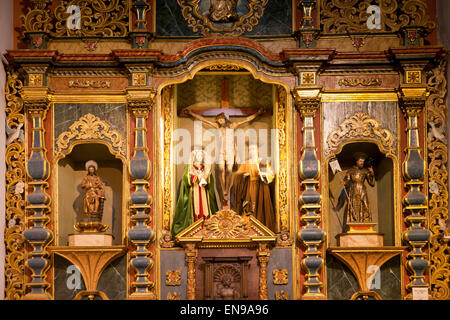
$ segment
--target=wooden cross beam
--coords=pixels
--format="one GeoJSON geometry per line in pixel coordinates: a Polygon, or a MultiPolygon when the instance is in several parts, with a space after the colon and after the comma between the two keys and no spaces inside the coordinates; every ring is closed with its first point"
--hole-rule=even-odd
{"type": "MultiPolygon", "coordinates": [[[[255,113],[260,109],[258,107],[236,108],[229,108],[229,90],[228,79],[223,79],[221,87],[222,88],[221,95],[221,108],[212,108],[208,109],[204,108],[188,108],[195,113],[205,117],[214,117],[220,114],[220,113],[224,113],[227,117],[246,117],[255,113]]],[[[266,109],[268,110],[261,115],[263,116],[272,116],[273,112],[273,109],[266,109]]],[[[178,117],[188,117],[183,110],[178,110],[178,117]]]]}

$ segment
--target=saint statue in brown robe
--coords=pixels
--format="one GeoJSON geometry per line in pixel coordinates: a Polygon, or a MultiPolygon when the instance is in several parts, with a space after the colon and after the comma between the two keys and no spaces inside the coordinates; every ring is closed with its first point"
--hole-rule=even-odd
{"type": "Polygon", "coordinates": [[[239,214],[253,215],[257,219],[274,232],[275,226],[275,217],[271,190],[270,185],[273,181],[275,177],[270,162],[266,160],[261,160],[258,156],[258,149],[256,145],[249,145],[249,161],[241,165],[235,175],[233,186],[233,202],[234,210],[239,214]]]}
{"type": "Polygon", "coordinates": [[[375,179],[374,172],[372,167],[365,168],[364,164],[367,157],[363,152],[355,154],[356,165],[348,170],[344,178],[344,185],[346,189],[349,189],[348,195],[347,218],[347,222],[357,222],[359,223],[372,221],[372,215],[370,211],[367,191],[364,183],[366,180],[368,184],[373,187],[375,186],[375,179]]]}

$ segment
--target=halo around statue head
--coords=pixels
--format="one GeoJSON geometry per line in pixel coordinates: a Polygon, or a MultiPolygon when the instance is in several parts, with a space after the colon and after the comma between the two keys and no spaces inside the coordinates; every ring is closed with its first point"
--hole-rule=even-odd
{"type": "Polygon", "coordinates": [[[85,163],[85,168],[87,172],[90,166],[91,168],[91,166],[95,168],[95,172],[96,170],[97,172],[98,166],[97,162],[93,160],[90,160],[85,163]]]}

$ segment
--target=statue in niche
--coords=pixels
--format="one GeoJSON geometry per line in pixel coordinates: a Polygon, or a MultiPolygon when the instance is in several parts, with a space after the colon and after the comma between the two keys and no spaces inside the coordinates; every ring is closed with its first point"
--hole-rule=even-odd
{"type": "Polygon", "coordinates": [[[207,219],[218,211],[217,201],[216,200],[213,175],[211,173],[211,167],[204,151],[195,148],[191,153],[190,163],[185,166],[178,199],[176,205],[174,218],[172,228],[172,235],[175,236],[196,221],[202,218],[207,219]]]}
{"type": "Polygon", "coordinates": [[[264,109],[260,108],[256,113],[245,118],[241,121],[235,122],[231,122],[224,113],[218,114],[215,118],[215,122],[212,122],[205,118],[193,112],[189,109],[184,109],[184,112],[188,115],[218,130],[219,130],[219,140],[218,142],[221,148],[216,165],[218,173],[220,186],[222,191],[221,197],[223,206],[229,206],[229,193],[232,182],[232,172],[235,161],[234,138],[234,134],[232,135],[233,141],[227,141],[227,129],[233,131],[240,126],[241,126],[254,120],[264,112],[264,109]]]}
{"type": "Polygon", "coordinates": [[[82,216],[82,221],[78,221],[75,227],[78,231],[96,231],[101,232],[105,231],[108,226],[101,224],[102,220],[105,197],[105,187],[101,179],[97,174],[98,166],[97,162],[93,160],[86,161],[85,167],[87,174],[83,179],[81,183],[81,188],[85,190],[83,199],[82,216]]]}
{"type": "Polygon", "coordinates": [[[220,300],[235,300],[239,298],[239,293],[232,287],[232,283],[233,277],[231,274],[224,274],[221,279],[221,281],[218,286],[217,297],[220,300]]]}
{"type": "Polygon", "coordinates": [[[233,286],[233,282],[241,282],[241,277],[240,273],[237,269],[232,266],[228,265],[224,265],[216,269],[214,276],[214,282],[216,282],[216,294],[215,299],[220,300],[235,300],[240,298],[240,293],[233,286]]]}
{"type": "Polygon", "coordinates": [[[211,4],[210,9],[209,18],[212,22],[219,23],[225,23],[232,22],[238,20],[238,16],[236,10],[237,0],[211,0],[211,4]]]}
{"type": "Polygon", "coordinates": [[[344,186],[343,192],[345,192],[348,199],[348,204],[346,213],[347,217],[347,222],[357,223],[372,222],[372,215],[370,211],[367,191],[364,183],[366,180],[368,184],[373,187],[375,186],[375,177],[372,165],[369,165],[366,169],[365,165],[364,167],[367,157],[366,153],[359,152],[354,155],[354,157],[356,164],[346,172],[343,182],[344,186]]]}
{"type": "Polygon", "coordinates": [[[275,228],[275,216],[273,206],[272,195],[270,185],[274,180],[275,176],[272,169],[270,161],[258,157],[258,145],[253,144],[249,146],[249,162],[241,165],[235,175],[233,186],[233,203],[235,210],[238,214],[252,215],[266,226],[273,231],[275,228]]]}

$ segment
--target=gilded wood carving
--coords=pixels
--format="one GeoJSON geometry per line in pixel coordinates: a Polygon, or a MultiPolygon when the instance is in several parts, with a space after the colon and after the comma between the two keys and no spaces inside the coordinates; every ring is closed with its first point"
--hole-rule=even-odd
{"type": "Polygon", "coordinates": [[[124,140],[118,131],[112,129],[109,124],[97,117],[91,114],[87,114],[71,125],[68,131],[61,133],[57,139],[56,144],[56,158],[62,157],[74,141],[87,140],[87,141],[91,140],[100,141],[104,139],[109,142],[114,154],[118,154],[125,157],[124,144],[124,140]]]}
{"type": "Polygon", "coordinates": [[[379,141],[384,150],[387,155],[395,155],[394,138],[392,134],[389,130],[382,128],[379,122],[363,112],[357,112],[351,116],[341,124],[338,129],[330,133],[327,138],[327,143],[328,147],[325,154],[329,155],[336,150],[343,141],[348,139],[363,138],[373,139],[379,141]]]}
{"type": "MultiPolygon", "coordinates": [[[[200,32],[204,36],[215,36],[219,35],[227,37],[228,36],[239,36],[247,31],[251,31],[258,23],[264,12],[264,9],[268,2],[268,0],[249,0],[247,6],[248,12],[238,17],[237,15],[228,22],[235,20],[232,24],[232,26],[217,24],[214,17],[217,16],[215,8],[215,2],[232,2],[227,0],[214,1],[211,5],[212,18],[205,15],[200,12],[200,0],[177,0],[182,10],[182,14],[188,25],[195,32],[200,32]]],[[[230,17],[234,14],[230,11],[230,17]]]]}
{"type": "Polygon", "coordinates": [[[367,21],[372,14],[370,8],[374,3],[370,0],[321,0],[321,13],[320,21],[323,34],[335,34],[358,33],[368,32],[372,33],[377,32],[395,32],[404,27],[410,26],[421,27],[430,32],[437,26],[430,18],[428,11],[427,0],[407,0],[403,1],[397,0],[380,0],[376,2],[380,9],[380,27],[376,29],[368,29],[367,25],[367,21]]]}
{"type": "MultiPolygon", "coordinates": [[[[448,152],[446,128],[447,120],[447,107],[446,103],[447,89],[447,81],[446,77],[447,67],[447,62],[443,60],[440,65],[430,71],[427,84],[430,94],[426,101],[428,129],[428,180],[429,190],[428,197],[429,219],[430,223],[429,228],[432,233],[430,241],[430,271],[431,294],[434,299],[442,300],[446,300],[450,299],[450,264],[448,258],[449,251],[448,242],[442,239],[440,222],[448,220],[448,171],[446,167],[448,160],[448,152]]],[[[447,234],[449,230],[443,231],[447,234]]]]}
{"type": "Polygon", "coordinates": [[[20,137],[25,120],[23,112],[23,102],[19,94],[23,85],[17,74],[8,72],[7,76],[6,91],[6,124],[8,128],[14,129],[14,133],[8,136],[5,159],[7,167],[5,176],[6,182],[6,213],[5,245],[6,249],[5,268],[5,276],[6,280],[5,289],[5,298],[9,300],[18,300],[22,298],[24,294],[24,284],[25,268],[24,263],[26,252],[25,252],[23,232],[26,228],[25,209],[25,181],[26,177],[25,160],[25,142],[23,134],[20,137]]]}

